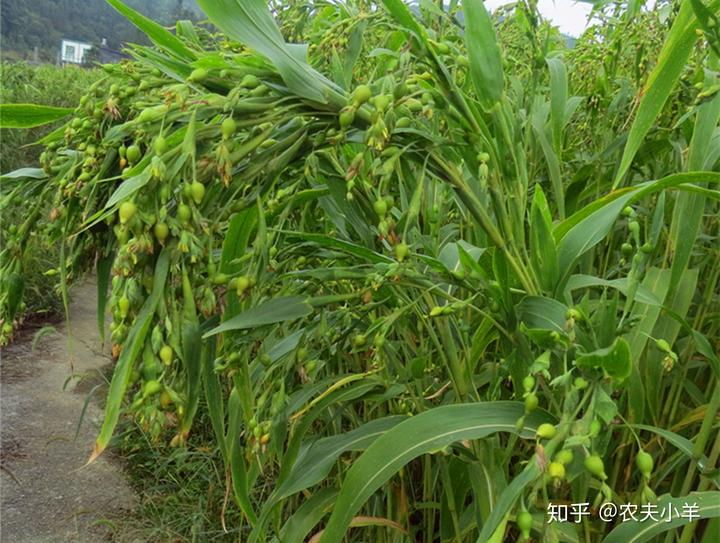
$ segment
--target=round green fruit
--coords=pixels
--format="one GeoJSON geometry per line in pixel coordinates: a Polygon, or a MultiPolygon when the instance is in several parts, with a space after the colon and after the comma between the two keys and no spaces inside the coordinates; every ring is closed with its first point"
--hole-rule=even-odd
{"type": "Polygon", "coordinates": [[[160,358],[165,365],[169,365],[172,361],[173,357],[173,352],[172,348],[168,345],[163,345],[160,350],[159,353],[160,358]]]}
{"type": "Polygon", "coordinates": [[[361,105],[368,101],[372,95],[372,92],[369,86],[365,85],[359,85],[354,92],[354,100],[357,105],[361,105]]]}
{"type": "Polygon", "coordinates": [[[605,474],[604,465],[603,461],[601,457],[597,455],[591,455],[586,458],[584,462],[585,467],[591,474],[599,479],[603,480],[607,479],[607,475],[605,474]]]}
{"type": "Polygon", "coordinates": [[[132,201],[126,201],[120,204],[118,213],[119,213],[120,224],[125,224],[129,222],[135,215],[137,211],[137,206],[132,201]]]}
{"type": "Polygon", "coordinates": [[[126,148],[126,157],[129,163],[136,163],[141,159],[142,155],[141,151],[138,145],[133,144],[126,148]]]}
{"type": "Polygon", "coordinates": [[[524,378],[522,384],[524,392],[528,392],[532,391],[535,386],[536,381],[534,376],[530,375],[529,375],[524,378]]]}
{"type": "Polygon", "coordinates": [[[130,307],[130,301],[126,296],[122,296],[118,301],[118,309],[122,318],[124,318],[128,315],[130,307]]]}
{"type": "Polygon", "coordinates": [[[548,471],[547,472],[550,477],[554,479],[564,479],[566,474],[565,466],[561,463],[557,462],[551,462],[548,467],[548,471]]]}
{"type": "Polygon", "coordinates": [[[152,380],[146,382],[143,387],[143,397],[147,398],[148,397],[155,395],[162,391],[163,387],[161,383],[156,380],[152,380]]]}
{"type": "Polygon", "coordinates": [[[516,523],[519,530],[524,533],[528,532],[532,529],[533,523],[533,519],[531,514],[527,511],[520,511],[517,515],[516,519],[516,523]]]}
{"type": "Polygon", "coordinates": [[[537,408],[539,404],[539,400],[536,394],[532,393],[528,393],[525,397],[524,402],[525,409],[525,413],[528,414],[532,412],[537,408]]]}
{"type": "Polygon", "coordinates": [[[202,201],[205,195],[206,190],[204,185],[198,181],[194,181],[190,186],[191,194],[192,198],[195,202],[198,206],[202,201]]]}
{"type": "Polygon", "coordinates": [[[387,212],[388,208],[387,202],[383,199],[379,199],[374,202],[373,208],[376,214],[381,218],[385,216],[387,212]]]}
{"type": "Polygon", "coordinates": [[[649,478],[652,473],[654,466],[654,461],[652,456],[648,453],[641,449],[638,453],[636,457],[636,464],[638,468],[645,478],[649,478]]]}
{"type": "Polygon", "coordinates": [[[221,127],[221,131],[223,138],[227,139],[231,137],[235,132],[237,127],[236,123],[234,119],[228,116],[222,123],[221,127]]]}
{"type": "Polygon", "coordinates": [[[167,149],[167,144],[165,138],[161,136],[158,136],[155,140],[154,145],[155,153],[159,156],[165,153],[167,149]]]}
{"type": "Polygon", "coordinates": [[[404,243],[400,243],[395,246],[395,255],[398,261],[402,262],[409,254],[409,246],[404,243]]]}
{"type": "Polygon", "coordinates": [[[204,80],[208,77],[208,71],[202,68],[198,68],[193,70],[188,78],[189,81],[194,82],[200,82],[204,80]]]}
{"type": "Polygon", "coordinates": [[[179,204],[177,211],[177,217],[181,222],[185,222],[189,221],[192,215],[192,212],[189,206],[185,204],[179,204]]]}
{"type": "Polygon", "coordinates": [[[564,465],[566,465],[572,462],[574,456],[572,450],[568,449],[563,449],[555,455],[554,461],[564,465]]]}
{"type": "Polygon", "coordinates": [[[543,439],[552,439],[556,435],[557,431],[555,426],[549,423],[542,423],[538,428],[536,434],[538,438],[543,439]]]}
{"type": "Polygon", "coordinates": [[[169,226],[165,223],[160,222],[155,224],[154,229],[154,234],[157,240],[162,243],[166,240],[169,234],[169,226]]]}

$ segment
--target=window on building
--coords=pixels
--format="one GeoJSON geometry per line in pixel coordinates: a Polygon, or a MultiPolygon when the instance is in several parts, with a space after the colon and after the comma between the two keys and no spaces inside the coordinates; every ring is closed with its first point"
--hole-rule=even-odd
{"type": "Polygon", "coordinates": [[[75,56],[75,46],[71,45],[65,45],[65,56],[64,54],[65,59],[74,60],[75,56]]]}

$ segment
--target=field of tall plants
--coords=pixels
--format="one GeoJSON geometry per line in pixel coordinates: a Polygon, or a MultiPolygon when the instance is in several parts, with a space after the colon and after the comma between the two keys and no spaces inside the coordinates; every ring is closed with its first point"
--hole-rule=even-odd
{"type": "Polygon", "coordinates": [[[493,17],[479,0],[441,2],[284,0],[197,0],[212,26],[179,21],[173,33],[116,0],[107,1],[149,36],[153,46],[132,46],[133,60],[110,66],[74,109],[2,104],[2,126],[27,127],[66,117],[68,122],[42,139],[41,168],[24,168],[3,176],[1,206],[25,208],[21,223],[3,221],[0,284],[1,341],[10,341],[22,311],[23,253],[28,236],[43,236],[59,247],[58,274],[65,299],[73,279],[97,273],[99,329],[116,359],[102,424],[90,462],[109,446],[120,421],[134,421],[146,435],[146,447],[167,451],[201,449],[217,467],[208,484],[218,539],[250,542],[623,542],[720,542],[720,357],[720,16],[720,0],[676,0],[645,9],[642,2],[612,2],[596,8],[596,22],[570,48],[562,35],[539,16],[535,2],[520,1],[493,17]]]}

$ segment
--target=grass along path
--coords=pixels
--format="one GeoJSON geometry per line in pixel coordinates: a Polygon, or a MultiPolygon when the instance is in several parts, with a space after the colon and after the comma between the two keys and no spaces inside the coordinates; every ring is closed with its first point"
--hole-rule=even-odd
{"type": "MultiPolygon", "coordinates": [[[[135,504],[135,496],[124,475],[118,460],[107,453],[87,467],[83,467],[88,457],[102,417],[102,408],[91,400],[76,440],[76,428],[88,393],[100,383],[104,387],[103,368],[111,362],[109,356],[98,351],[100,345],[96,323],[96,289],[94,283],[87,282],[71,290],[70,335],[65,322],[58,325],[55,332],[42,336],[33,350],[33,333],[29,332],[3,351],[0,364],[2,387],[0,391],[1,401],[2,474],[0,481],[0,542],[35,543],[66,541],[81,542],[101,541],[111,535],[114,522],[129,512],[135,504]]],[[[102,398],[103,394],[96,390],[93,398],[102,398]]]]}

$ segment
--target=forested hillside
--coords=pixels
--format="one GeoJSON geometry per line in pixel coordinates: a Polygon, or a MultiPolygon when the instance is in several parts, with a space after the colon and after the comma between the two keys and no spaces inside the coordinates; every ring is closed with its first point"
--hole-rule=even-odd
{"type": "MultiPolygon", "coordinates": [[[[38,47],[41,60],[54,61],[62,38],[74,39],[91,43],[100,43],[104,37],[111,48],[118,49],[126,42],[146,42],[144,36],[104,0],[0,0],[1,15],[2,58],[8,60],[27,59],[32,58],[34,48],[38,47]]],[[[172,24],[175,20],[187,18],[198,19],[201,13],[194,0],[127,0],[127,4],[162,24],[172,24]]]]}

